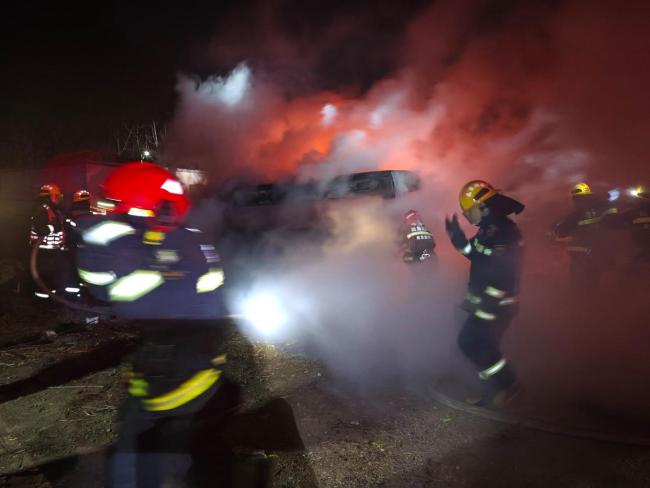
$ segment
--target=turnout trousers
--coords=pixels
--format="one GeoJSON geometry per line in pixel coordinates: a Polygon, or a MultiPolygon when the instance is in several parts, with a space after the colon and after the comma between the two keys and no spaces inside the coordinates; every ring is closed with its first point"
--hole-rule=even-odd
{"type": "Polygon", "coordinates": [[[511,387],[516,381],[514,372],[502,353],[500,343],[502,337],[514,316],[514,312],[505,310],[498,313],[490,314],[485,314],[481,317],[474,313],[467,318],[458,337],[458,345],[462,352],[473,364],[477,368],[479,378],[484,382],[487,392],[493,394],[511,387]]]}
{"type": "Polygon", "coordinates": [[[118,440],[107,460],[107,488],[149,488],[165,486],[183,486],[193,464],[192,450],[190,445],[198,414],[220,386],[221,364],[225,363],[225,355],[211,356],[206,352],[212,349],[206,328],[190,322],[171,322],[167,323],[144,323],[144,342],[133,358],[133,369],[129,374],[129,396],[122,407],[121,424],[118,440]]]}

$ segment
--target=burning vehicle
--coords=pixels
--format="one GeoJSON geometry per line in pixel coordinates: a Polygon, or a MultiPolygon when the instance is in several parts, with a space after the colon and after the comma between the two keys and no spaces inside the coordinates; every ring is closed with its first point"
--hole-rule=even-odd
{"type": "Polygon", "coordinates": [[[421,185],[420,177],[415,172],[400,170],[385,170],[340,175],[324,181],[292,182],[281,182],[240,187],[231,192],[225,212],[226,233],[219,241],[219,251],[222,256],[233,311],[252,326],[254,334],[267,338],[275,335],[285,321],[287,313],[300,315],[304,312],[294,308],[312,309],[313,306],[298,303],[310,298],[308,293],[298,299],[294,290],[282,290],[278,284],[268,284],[268,276],[275,276],[290,258],[292,263],[307,263],[321,259],[324,245],[335,236],[330,213],[333,205],[348,205],[363,198],[393,200],[418,190],[421,185]]]}

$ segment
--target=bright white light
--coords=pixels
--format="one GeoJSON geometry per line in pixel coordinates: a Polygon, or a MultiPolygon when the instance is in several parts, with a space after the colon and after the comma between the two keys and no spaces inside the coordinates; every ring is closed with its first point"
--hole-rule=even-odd
{"type": "Polygon", "coordinates": [[[631,196],[636,197],[638,197],[641,192],[641,189],[637,187],[638,188],[632,188],[628,190],[628,192],[631,196]]]}
{"type": "Polygon", "coordinates": [[[242,308],[244,319],[254,326],[257,331],[264,335],[269,335],[277,332],[286,321],[286,317],[278,302],[272,296],[265,294],[252,294],[244,303],[242,308]]]}
{"type": "Polygon", "coordinates": [[[80,291],[80,289],[76,287],[65,287],[65,291],[69,293],[79,293],[80,291]]]}
{"type": "Polygon", "coordinates": [[[181,184],[178,180],[168,179],[161,185],[161,189],[173,194],[179,195],[183,195],[183,189],[181,184]]]}
{"type": "Polygon", "coordinates": [[[129,215],[137,217],[152,217],[154,216],[154,212],[150,210],[146,209],[136,208],[138,207],[133,207],[129,209],[128,214],[129,215]]]}
{"type": "Polygon", "coordinates": [[[613,189],[608,191],[609,196],[608,199],[611,202],[618,200],[618,199],[620,196],[620,191],[617,189],[613,189]]]}
{"type": "Polygon", "coordinates": [[[322,120],[322,124],[326,126],[330,125],[334,120],[338,113],[337,107],[332,104],[325,104],[321,110],[322,120]]]}
{"type": "Polygon", "coordinates": [[[199,93],[209,98],[214,98],[231,107],[239,103],[244,97],[250,85],[251,71],[245,63],[240,63],[226,78],[215,76],[211,77],[199,85],[198,90],[199,93]]]}

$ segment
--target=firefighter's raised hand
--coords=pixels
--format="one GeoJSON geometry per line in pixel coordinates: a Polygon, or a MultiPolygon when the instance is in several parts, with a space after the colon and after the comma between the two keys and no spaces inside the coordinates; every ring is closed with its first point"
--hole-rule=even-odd
{"type": "Polygon", "coordinates": [[[454,214],[451,218],[447,217],[445,219],[445,228],[448,235],[453,245],[458,249],[462,248],[467,244],[467,240],[463,231],[459,223],[457,214],[454,214]]]}
{"type": "Polygon", "coordinates": [[[462,229],[460,227],[457,214],[452,214],[454,215],[450,218],[447,216],[445,219],[445,228],[447,233],[450,238],[458,232],[462,232],[462,229]]]}

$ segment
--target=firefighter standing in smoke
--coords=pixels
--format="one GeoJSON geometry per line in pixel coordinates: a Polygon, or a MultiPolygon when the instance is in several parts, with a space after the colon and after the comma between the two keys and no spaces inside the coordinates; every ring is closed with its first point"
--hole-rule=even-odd
{"type": "Polygon", "coordinates": [[[464,215],[470,223],[478,227],[477,235],[468,240],[461,228],[456,214],[450,219],[446,219],[446,230],[454,247],[471,261],[468,291],[464,307],[470,314],[465,322],[458,339],[459,348],[471,362],[477,367],[479,378],[485,381],[481,399],[471,402],[481,406],[501,406],[516,392],[516,379],[513,370],[501,352],[500,339],[515,315],[522,260],[522,237],[518,227],[508,216],[513,213],[518,214],[525,208],[522,204],[501,194],[486,182],[476,180],[465,184],[460,193],[460,205],[464,215]]]}
{"type": "Polygon", "coordinates": [[[638,253],[636,257],[637,261],[646,266],[650,266],[650,190],[648,187],[640,186],[629,191],[634,200],[630,208],[621,213],[617,220],[622,223],[631,230],[633,239],[637,247],[638,253]]]}
{"type": "Polygon", "coordinates": [[[587,183],[581,182],[572,187],[571,194],[574,207],[574,211],[561,222],[555,225],[553,232],[557,242],[566,243],[566,248],[571,260],[570,269],[574,282],[582,288],[588,288],[597,284],[603,272],[611,266],[612,257],[608,249],[609,247],[603,235],[603,219],[607,216],[617,213],[617,209],[608,204],[606,200],[595,195],[587,183]]]}
{"type": "Polygon", "coordinates": [[[223,273],[214,247],[201,243],[201,234],[183,227],[182,222],[189,209],[189,202],[180,183],[171,173],[151,163],[129,163],[115,170],[102,185],[110,210],[106,216],[90,216],[78,225],[81,240],[78,251],[79,274],[97,298],[111,303],[117,317],[135,319],[144,336],[143,344],[135,354],[119,439],[108,465],[108,486],[123,487],[162,486],[183,480],[193,462],[188,447],[190,428],[198,412],[218,388],[226,357],[219,349],[226,327],[223,319],[226,314],[222,296],[223,273]]]}
{"type": "Polygon", "coordinates": [[[433,254],[435,246],[435,242],[432,234],[427,228],[423,222],[418,212],[414,210],[410,210],[405,214],[402,226],[401,233],[403,237],[403,260],[406,262],[419,262],[430,258],[433,254]]]}

